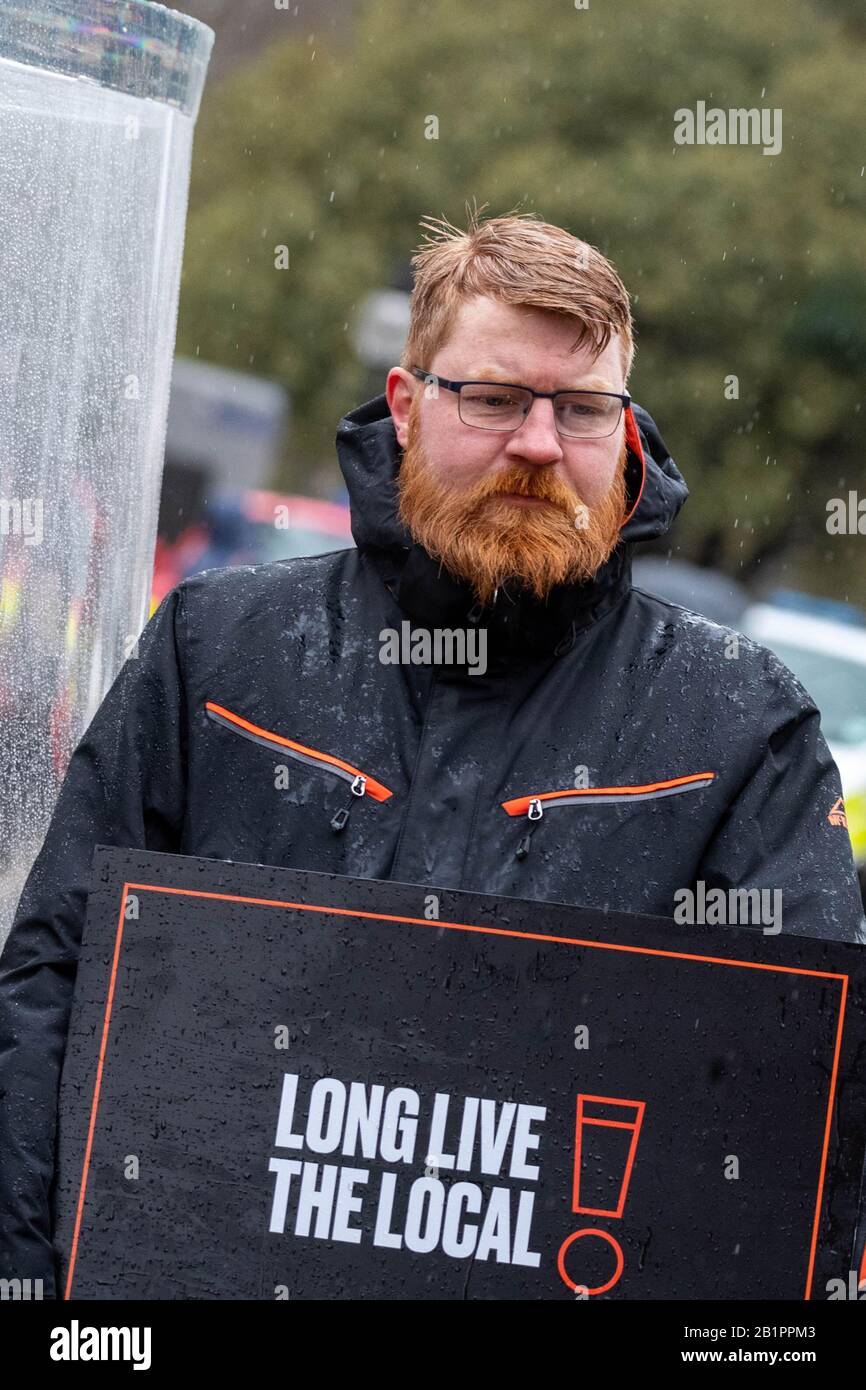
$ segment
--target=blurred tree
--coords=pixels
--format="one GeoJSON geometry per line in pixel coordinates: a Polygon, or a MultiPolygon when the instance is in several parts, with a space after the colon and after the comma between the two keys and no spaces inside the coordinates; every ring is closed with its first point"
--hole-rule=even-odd
{"type": "Polygon", "coordinates": [[[432,212],[464,226],[467,199],[489,204],[488,215],[519,207],[586,237],[614,260],[633,296],[639,351],[629,387],[655,417],[693,492],[675,532],[677,550],[747,577],[795,556],[804,583],[866,600],[862,540],[827,536],[826,501],[862,477],[860,429],[866,339],[861,81],[863,46],[844,0],[827,13],[810,0],[730,0],[705,12],[690,0],[668,0],[661,11],[636,0],[618,0],[615,15],[599,0],[581,10],[560,0],[503,0],[493,9],[447,0],[379,0],[359,12],[352,43],[329,51],[313,39],[283,43],[213,93],[197,129],[178,349],[282,380],[292,391],[296,412],[287,481],[317,460],[331,460],[338,417],[359,402],[364,372],[352,349],[353,314],[367,290],[389,283],[420,240],[419,218],[432,212]],[[675,111],[706,105],[782,109],[782,153],[765,156],[759,146],[675,145],[675,111]],[[289,269],[275,269],[275,246],[288,247],[289,269]]]}

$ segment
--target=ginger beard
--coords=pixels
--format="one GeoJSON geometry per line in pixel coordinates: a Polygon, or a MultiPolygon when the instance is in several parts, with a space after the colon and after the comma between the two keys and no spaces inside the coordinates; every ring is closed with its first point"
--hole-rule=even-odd
{"type": "Polygon", "coordinates": [[[625,470],[628,447],[624,437],[614,482],[605,497],[593,509],[586,506],[577,491],[547,468],[511,466],[463,489],[440,479],[432,467],[420,439],[420,418],[417,399],[412,403],[407,430],[407,442],[398,474],[399,518],[417,543],[456,577],[469,582],[479,603],[490,605],[498,588],[509,579],[518,581],[543,601],[555,585],[580,583],[593,577],[615,548],[626,510],[625,470]],[[503,492],[538,498],[553,504],[545,507],[526,507],[502,497],[503,492]]]}

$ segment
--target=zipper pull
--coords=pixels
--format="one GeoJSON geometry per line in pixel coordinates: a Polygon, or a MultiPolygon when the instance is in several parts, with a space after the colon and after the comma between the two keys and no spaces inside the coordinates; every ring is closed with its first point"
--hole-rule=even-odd
{"type": "MultiPolygon", "coordinates": [[[[330,821],[331,828],[336,832],[343,831],[351,813],[352,802],[345,807],[339,809],[330,821]]],[[[366,789],[366,780],[363,775],[358,774],[351,783],[351,792],[358,797],[363,797],[366,789]]]]}
{"type": "Polygon", "coordinates": [[[515,857],[519,860],[526,858],[529,852],[531,841],[531,837],[536,827],[536,823],[542,818],[543,808],[540,799],[534,798],[530,800],[527,815],[529,820],[534,823],[520,841],[515,852],[515,857]]]}

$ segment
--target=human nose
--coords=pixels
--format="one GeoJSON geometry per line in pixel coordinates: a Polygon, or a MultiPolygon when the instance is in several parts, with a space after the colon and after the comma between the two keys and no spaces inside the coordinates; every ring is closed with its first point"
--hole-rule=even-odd
{"type": "Polygon", "coordinates": [[[506,447],[506,453],[513,458],[520,457],[531,463],[542,465],[560,460],[563,454],[560,436],[556,426],[552,400],[536,397],[521,426],[510,434],[506,447]]]}

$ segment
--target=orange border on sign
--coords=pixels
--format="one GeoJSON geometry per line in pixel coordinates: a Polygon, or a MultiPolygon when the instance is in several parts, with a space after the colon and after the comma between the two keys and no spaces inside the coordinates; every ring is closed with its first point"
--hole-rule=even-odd
{"type": "Polygon", "coordinates": [[[127,896],[130,889],[323,913],[330,915],[481,933],[627,953],[646,955],[841,981],[839,1013],[809,1258],[804,1301],[810,1301],[831,1127],[833,1102],[835,1097],[849,977],[845,974],[703,955],[696,953],[634,946],[501,928],[373,912],[317,904],[301,903],[153,884],[125,882],[123,886],[94,1087],[64,1299],[70,1299],[86,1192],[86,1188],[122,940],[127,896]]]}

